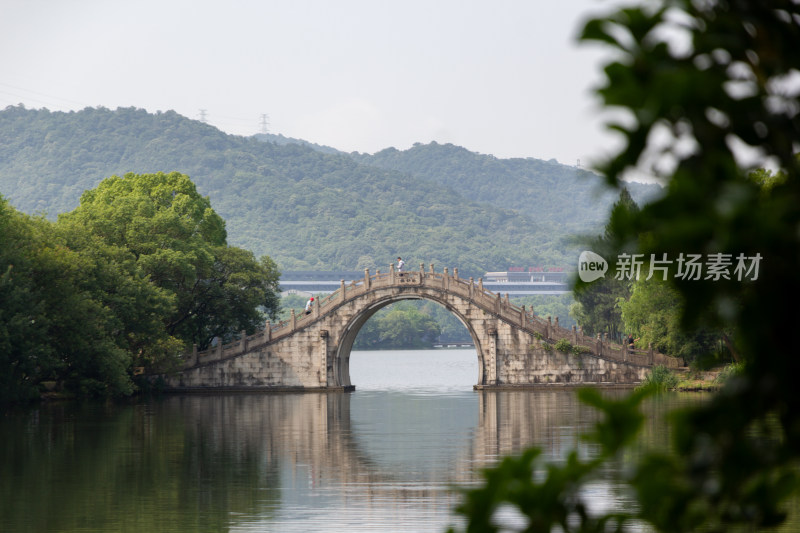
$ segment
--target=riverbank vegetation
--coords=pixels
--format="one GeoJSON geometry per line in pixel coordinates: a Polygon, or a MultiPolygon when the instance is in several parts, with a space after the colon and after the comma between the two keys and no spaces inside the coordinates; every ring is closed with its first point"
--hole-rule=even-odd
{"type": "Polygon", "coordinates": [[[139,388],[138,375],[168,371],[178,364],[179,355],[194,344],[203,349],[217,336],[225,342],[242,330],[250,332],[263,325],[265,316],[274,316],[278,305],[277,287],[279,272],[268,256],[257,260],[251,252],[227,245],[225,224],[186,175],[160,173],[107,178],[97,188],[84,192],[79,207],[53,221],[20,213],[0,198],[0,403],[35,400],[44,390],[56,390],[71,396],[128,396],[139,388]]]}
{"type": "Polygon", "coordinates": [[[689,370],[685,371],[674,371],[662,366],[655,366],[639,387],[654,392],[665,392],[669,391],[688,392],[716,392],[726,385],[728,381],[741,375],[744,367],[739,363],[731,363],[718,367],[712,371],[689,370]]]}
{"type": "Polygon", "coordinates": [[[630,336],[634,341],[633,347],[646,350],[651,346],[658,352],[682,359],[684,363],[698,369],[707,369],[734,361],[736,355],[730,344],[731,331],[720,327],[698,326],[688,331],[681,323],[684,303],[678,290],[660,274],[650,276],[651,262],[642,255],[642,262],[637,271],[619,275],[615,258],[621,253],[632,254],[636,251],[628,247],[622,250],[614,249],[618,237],[613,226],[638,215],[640,209],[626,189],[622,187],[618,200],[612,208],[612,218],[607,224],[603,235],[589,241],[587,245],[602,256],[611,259],[606,276],[589,284],[579,284],[574,296],[575,302],[570,309],[570,315],[591,335],[601,334],[618,343],[627,343],[630,336]]]}

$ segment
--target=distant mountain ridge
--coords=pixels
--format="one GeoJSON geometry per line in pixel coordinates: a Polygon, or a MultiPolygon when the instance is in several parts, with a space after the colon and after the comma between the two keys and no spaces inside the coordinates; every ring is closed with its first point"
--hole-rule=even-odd
{"type": "MultiPolygon", "coordinates": [[[[514,158],[502,159],[469,151],[465,148],[451,144],[440,144],[434,141],[427,144],[418,143],[406,150],[387,148],[373,154],[353,152],[348,155],[360,163],[388,170],[398,171],[426,181],[446,186],[474,201],[485,202],[506,209],[512,209],[536,218],[545,218],[576,231],[585,231],[589,226],[605,224],[608,209],[617,199],[618,193],[606,187],[601,177],[587,170],[558,163],[554,160],[545,161],[533,158],[514,158]]],[[[334,148],[280,135],[270,134],[256,134],[256,139],[281,145],[298,144],[327,153],[345,153],[334,148]]],[[[649,201],[661,193],[662,189],[659,185],[630,182],[626,186],[634,199],[640,205],[649,201]]]]}
{"type": "Polygon", "coordinates": [[[344,152],[332,147],[318,144],[296,138],[286,137],[282,134],[260,133],[252,136],[254,138],[260,141],[273,143],[279,145],[287,145],[296,144],[309,147],[324,153],[335,154],[343,154],[344,152]]]}
{"type": "MultiPolygon", "coordinates": [[[[572,208],[558,188],[568,180],[542,173],[525,177],[524,171],[498,171],[525,165],[515,160],[494,160],[451,145],[420,145],[402,153],[390,148],[374,155],[346,154],[333,149],[280,137],[244,137],[228,135],[211,126],[181,116],[172,111],[156,114],[133,108],[91,108],[68,113],[33,110],[18,106],[0,111],[0,191],[16,208],[29,213],[46,213],[51,217],[76,207],[83,191],[95,187],[102,179],[114,174],[179,171],[190,176],[227,224],[229,243],[272,256],[282,269],[356,269],[385,267],[399,254],[412,266],[421,261],[442,266],[459,266],[466,276],[516,265],[572,265],[575,254],[572,230],[599,232],[592,217],[570,222],[557,213],[572,208]],[[526,210],[524,198],[502,207],[515,187],[522,198],[529,188],[540,207],[526,210]],[[492,194],[492,187],[474,190],[482,180],[494,180],[494,188],[504,192],[492,194]],[[517,174],[526,179],[515,185],[512,181],[517,174]]],[[[590,208],[602,212],[611,204],[601,202],[590,208]]],[[[530,165],[554,165],[533,160],[530,165]]]]}
{"type": "MultiPolygon", "coordinates": [[[[618,192],[608,189],[598,175],[583,169],[560,164],[554,160],[546,161],[530,158],[499,159],[493,156],[475,153],[456,145],[432,143],[424,145],[419,143],[404,151],[389,148],[371,155],[365,154],[353,155],[357,161],[381,168],[403,172],[424,180],[452,188],[471,200],[485,202],[502,208],[511,209],[536,219],[544,218],[574,231],[585,231],[594,225],[602,225],[607,218],[608,208],[617,200],[618,192]]],[[[630,182],[627,187],[633,198],[640,204],[648,201],[660,193],[661,187],[630,182]]]]}

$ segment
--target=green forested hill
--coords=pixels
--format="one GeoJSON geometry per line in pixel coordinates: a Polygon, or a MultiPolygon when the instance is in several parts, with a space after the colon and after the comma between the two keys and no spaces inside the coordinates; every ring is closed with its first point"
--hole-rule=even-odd
{"type": "MultiPolygon", "coordinates": [[[[618,198],[618,193],[606,187],[599,176],[583,169],[533,158],[500,159],[493,156],[476,153],[455,145],[432,142],[426,145],[418,143],[406,151],[388,148],[371,155],[356,152],[348,154],[361,164],[402,172],[431,183],[437,183],[451,188],[469,199],[516,211],[536,219],[557,223],[562,230],[580,233],[594,230],[606,222],[609,209],[618,198]]],[[[633,182],[626,185],[637,204],[642,205],[662,192],[661,186],[633,182]]],[[[334,148],[274,134],[257,134],[259,140],[280,144],[300,144],[327,153],[338,153],[334,148]]]]}
{"type": "MultiPolygon", "coordinates": [[[[490,155],[478,154],[457,146],[432,142],[426,145],[418,144],[403,152],[391,147],[374,154],[352,154],[357,161],[381,168],[403,172],[432,183],[436,183],[450,187],[472,200],[489,203],[527,215],[536,220],[555,222],[565,230],[584,232],[603,224],[607,218],[609,209],[617,199],[618,193],[603,186],[600,176],[579,168],[531,158],[500,159],[490,155]]],[[[640,205],[659,193],[661,187],[630,182],[627,186],[632,196],[640,205]]]]}
{"type": "Polygon", "coordinates": [[[411,265],[421,262],[460,267],[465,276],[512,265],[572,265],[576,255],[569,247],[571,237],[562,227],[543,216],[532,217],[468,199],[447,186],[404,173],[361,163],[353,155],[325,153],[297,144],[279,144],[225,134],[215,128],[170,112],[152,114],[135,108],[111,110],[99,108],[67,113],[26,109],[21,106],[0,110],[0,191],[16,208],[29,213],[45,213],[52,218],[78,206],[80,194],[110,175],[177,171],[191,176],[201,194],[209,196],[213,207],[227,221],[228,243],[272,256],[282,269],[349,269],[380,266],[384,268],[399,254],[411,265]]]}

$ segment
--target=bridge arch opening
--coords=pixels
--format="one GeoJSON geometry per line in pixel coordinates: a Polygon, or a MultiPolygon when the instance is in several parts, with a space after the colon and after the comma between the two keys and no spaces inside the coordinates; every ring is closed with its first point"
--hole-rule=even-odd
{"type": "MultiPolygon", "coordinates": [[[[429,297],[405,294],[384,297],[373,302],[350,320],[339,341],[334,362],[334,375],[337,382],[343,386],[360,385],[351,377],[351,359],[358,369],[355,374],[365,380],[364,366],[373,367],[377,364],[382,366],[379,372],[386,375],[372,380],[372,385],[381,388],[391,388],[398,386],[411,388],[437,385],[452,388],[466,388],[482,382],[483,366],[481,347],[477,336],[466,319],[445,302],[429,297]],[[392,314],[420,308],[406,305],[412,301],[423,302],[442,309],[442,314],[454,317],[463,331],[460,337],[462,346],[455,350],[435,350],[429,341],[426,346],[383,349],[374,344],[376,329],[380,327],[376,320],[402,319],[392,314]],[[451,365],[452,375],[446,376],[441,370],[442,365],[451,365]],[[398,351],[407,351],[406,357],[398,356],[398,351]],[[414,361],[418,361],[423,367],[413,368],[414,361]]],[[[458,342],[451,337],[451,346],[457,346],[458,342]]],[[[418,319],[421,310],[411,315],[418,319]]],[[[418,332],[425,335],[424,325],[418,332]]],[[[439,345],[448,343],[434,342],[439,345]]]]}

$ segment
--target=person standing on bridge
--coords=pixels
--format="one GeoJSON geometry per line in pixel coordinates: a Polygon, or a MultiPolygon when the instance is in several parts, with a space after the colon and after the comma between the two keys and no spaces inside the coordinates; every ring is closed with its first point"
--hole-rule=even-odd
{"type": "Polygon", "coordinates": [[[310,297],[305,306],[305,314],[310,314],[311,312],[314,299],[313,297],[310,297]]]}
{"type": "Polygon", "coordinates": [[[397,272],[402,274],[404,267],[405,264],[401,257],[398,256],[397,259],[398,263],[397,264],[397,272]]]}

